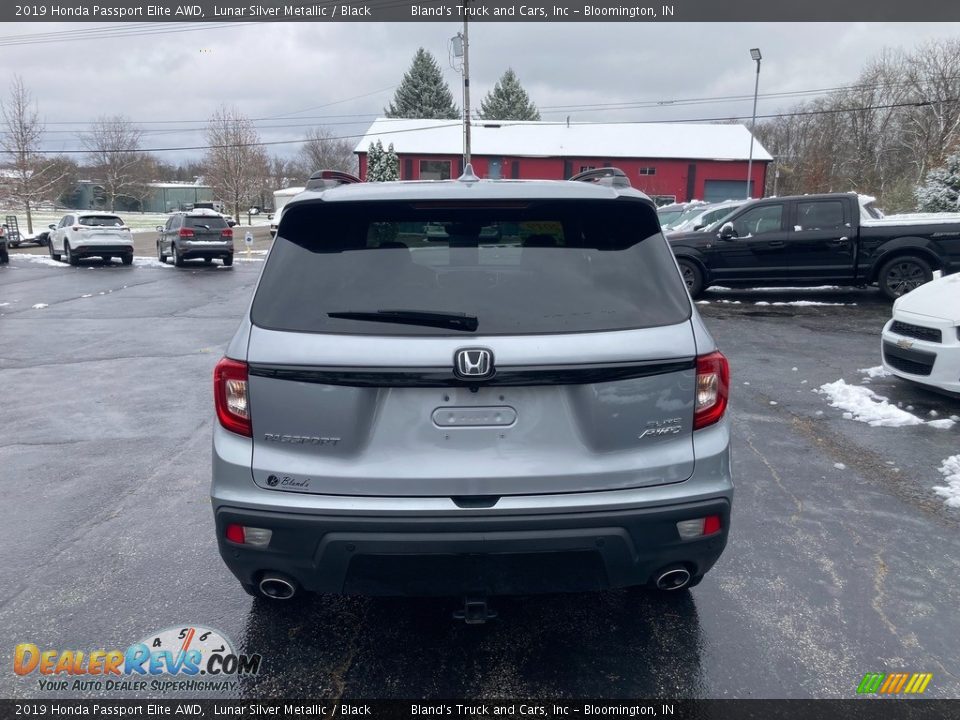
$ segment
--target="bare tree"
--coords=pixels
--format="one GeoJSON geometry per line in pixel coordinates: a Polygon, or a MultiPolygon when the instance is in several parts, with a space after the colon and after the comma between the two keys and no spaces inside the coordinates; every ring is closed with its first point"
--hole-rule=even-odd
{"type": "Polygon", "coordinates": [[[336,170],[356,174],[358,170],[358,160],[353,151],[353,146],[348,140],[337,138],[333,132],[326,128],[319,127],[311,130],[308,134],[307,139],[301,149],[299,159],[306,172],[307,178],[311,173],[321,170],[336,170]]]}
{"type": "Polygon", "coordinates": [[[13,198],[23,205],[26,213],[28,233],[33,233],[32,210],[36,203],[49,197],[57,188],[63,177],[61,164],[55,161],[47,161],[39,150],[45,129],[39,118],[36,104],[20,76],[14,76],[7,102],[0,102],[0,111],[5,131],[0,134],[0,148],[10,155],[13,174],[13,198]]]}
{"type": "Polygon", "coordinates": [[[235,219],[239,220],[241,206],[258,197],[269,172],[269,158],[260,143],[259,136],[252,122],[235,107],[221,105],[214,113],[207,128],[207,141],[209,146],[205,160],[205,177],[218,197],[222,198],[233,211],[235,219]]]}
{"type": "Polygon", "coordinates": [[[141,203],[154,166],[150,159],[140,150],[142,131],[122,115],[108,117],[102,117],[95,121],[89,131],[79,135],[81,143],[90,151],[91,166],[99,175],[103,185],[109,210],[114,211],[118,198],[125,198],[141,203]]]}

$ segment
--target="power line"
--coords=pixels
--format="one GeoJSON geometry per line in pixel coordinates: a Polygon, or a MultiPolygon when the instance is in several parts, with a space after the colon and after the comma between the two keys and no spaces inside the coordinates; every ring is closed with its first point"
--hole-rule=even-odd
{"type": "MultiPolygon", "coordinates": [[[[835,114],[907,107],[926,107],[945,102],[960,102],[960,97],[927,101],[915,101],[855,107],[837,108],[756,115],[760,119],[835,114]]],[[[218,149],[233,147],[262,147],[306,143],[310,138],[301,138],[292,140],[270,141],[224,145],[205,145],[170,147],[110,150],[109,152],[123,152],[150,153],[218,149]]],[[[723,122],[743,120],[751,116],[725,116],[727,117],[693,118],[659,121],[614,121],[606,124],[619,124],[638,125],[658,123],[672,124],[685,123],[723,122]]],[[[450,127],[460,127],[462,122],[459,121],[437,125],[382,131],[379,135],[399,134],[424,130],[433,130],[450,127]]],[[[43,155],[73,154],[90,154],[98,151],[88,150],[44,150],[35,152],[43,155]]],[[[366,133],[330,136],[327,140],[345,140],[365,137],[366,133]]],[[[592,123],[577,122],[571,124],[588,125],[592,123]]]]}

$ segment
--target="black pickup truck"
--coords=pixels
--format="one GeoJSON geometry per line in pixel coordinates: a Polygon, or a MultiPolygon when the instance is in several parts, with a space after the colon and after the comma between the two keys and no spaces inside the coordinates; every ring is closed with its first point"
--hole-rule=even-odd
{"type": "Polygon", "coordinates": [[[872,199],[852,192],[767,198],[751,201],[705,230],[667,235],[691,294],[694,298],[711,285],[736,286],[763,285],[825,285],[866,286],[874,283],[892,300],[930,280],[935,269],[947,274],[960,271],[960,215],[912,215],[885,217],[872,206],[872,199]]]}

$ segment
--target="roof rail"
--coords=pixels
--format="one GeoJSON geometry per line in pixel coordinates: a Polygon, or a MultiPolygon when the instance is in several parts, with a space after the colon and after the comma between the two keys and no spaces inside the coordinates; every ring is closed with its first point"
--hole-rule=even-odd
{"type": "Polygon", "coordinates": [[[310,177],[305,188],[307,190],[325,190],[343,184],[361,183],[361,179],[349,173],[332,170],[322,170],[313,173],[310,177]]]}
{"type": "Polygon", "coordinates": [[[570,181],[590,182],[608,185],[616,187],[632,187],[627,175],[621,169],[614,167],[603,167],[589,170],[578,173],[569,178],[570,181]]]}

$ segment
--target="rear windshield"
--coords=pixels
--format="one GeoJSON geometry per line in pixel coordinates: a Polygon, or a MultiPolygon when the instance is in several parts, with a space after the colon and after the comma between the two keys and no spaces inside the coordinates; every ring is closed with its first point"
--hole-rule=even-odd
{"type": "Polygon", "coordinates": [[[101,216],[81,216],[78,223],[83,226],[104,227],[122,227],[124,223],[121,218],[116,216],[103,215],[101,216]]]}
{"type": "Polygon", "coordinates": [[[285,208],[280,233],[270,253],[252,307],[252,321],[262,328],[307,332],[391,335],[438,335],[564,333],[650,327],[679,323],[691,315],[689,298],[669,248],[660,233],[655,211],[644,203],[625,199],[618,201],[577,201],[505,204],[489,207],[376,202],[304,203],[285,208]],[[413,323],[381,322],[372,316],[382,312],[463,314],[475,319],[469,332],[413,323]]]}
{"type": "Polygon", "coordinates": [[[184,218],[184,227],[196,229],[221,229],[229,227],[224,218],[217,216],[188,216],[184,218]]]}

